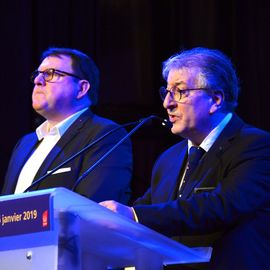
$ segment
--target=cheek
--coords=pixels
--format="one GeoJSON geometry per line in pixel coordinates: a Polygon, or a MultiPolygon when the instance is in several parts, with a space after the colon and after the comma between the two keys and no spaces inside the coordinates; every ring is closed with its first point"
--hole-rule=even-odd
{"type": "Polygon", "coordinates": [[[60,87],[62,88],[58,88],[57,95],[58,96],[66,99],[73,98],[75,97],[77,92],[78,92],[77,88],[79,88],[75,85],[71,84],[65,84],[64,86],[64,84],[60,87]]]}
{"type": "Polygon", "coordinates": [[[200,96],[200,99],[199,99],[195,102],[194,103],[191,109],[192,109],[193,115],[196,115],[198,117],[209,115],[211,107],[213,103],[211,98],[207,95],[206,94],[202,96],[200,96]]]}
{"type": "Polygon", "coordinates": [[[198,104],[199,105],[191,106],[185,106],[180,112],[180,124],[186,127],[190,128],[194,127],[200,123],[202,118],[205,117],[206,113],[208,114],[208,108],[205,107],[207,106],[201,106],[198,104]]]}

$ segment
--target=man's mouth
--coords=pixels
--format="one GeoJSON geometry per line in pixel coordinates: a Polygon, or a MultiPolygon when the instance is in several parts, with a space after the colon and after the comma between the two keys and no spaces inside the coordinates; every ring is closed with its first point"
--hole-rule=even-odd
{"type": "Polygon", "coordinates": [[[176,121],[177,117],[178,116],[169,114],[169,118],[170,122],[174,123],[176,121]]]}

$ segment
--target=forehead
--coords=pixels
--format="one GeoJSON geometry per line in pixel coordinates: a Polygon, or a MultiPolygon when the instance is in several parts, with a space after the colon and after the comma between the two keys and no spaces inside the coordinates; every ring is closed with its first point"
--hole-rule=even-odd
{"type": "Polygon", "coordinates": [[[68,72],[72,72],[72,61],[71,57],[64,55],[61,55],[57,56],[49,56],[44,59],[39,66],[38,70],[44,70],[50,68],[58,69],[64,71],[68,72]]]}
{"type": "Polygon", "coordinates": [[[168,75],[167,79],[167,83],[170,84],[176,84],[191,85],[198,84],[200,81],[201,73],[200,69],[196,68],[186,68],[184,67],[180,69],[171,69],[168,75]]]}

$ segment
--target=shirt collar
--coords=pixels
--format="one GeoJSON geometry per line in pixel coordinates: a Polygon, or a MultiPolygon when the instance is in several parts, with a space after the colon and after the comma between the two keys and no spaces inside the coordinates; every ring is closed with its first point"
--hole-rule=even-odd
{"type": "Polygon", "coordinates": [[[36,130],[36,133],[39,141],[43,139],[45,137],[50,135],[53,136],[59,136],[61,137],[65,132],[75,121],[80,115],[88,109],[89,108],[85,108],[73,114],[62,121],[53,127],[49,129],[48,126],[48,122],[47,120],[40,125],[36,130]]]}
{"type": "MultiPolygon", "coordinates": [[[[217,138],[228,123],[232,117],[232,113],[228,113],[222,120],[208,135],[199,146],[207,152],[208,152],[212,145],[213,145],[217,138]]],[[[188,151],[192,145],[193,146],[192,142],[189,139],[188,142],[188,151]]]]}

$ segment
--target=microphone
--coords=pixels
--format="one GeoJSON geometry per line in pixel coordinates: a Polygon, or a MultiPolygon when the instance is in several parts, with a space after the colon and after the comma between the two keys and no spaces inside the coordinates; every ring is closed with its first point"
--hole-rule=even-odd
{"type": "Polygon", "coordinates": [[[135,132],[142,126],[149,121],[155,119],[159,119],[157,120],[161,121],[162,125],[167,127],[171,127],[172,125],[168,120],[160,118],[160,117],[153,115],[150,116],[142,119],[141,119],[137,125],[110,149],[99,159],[81,175],[76,181],[71,190],[74,191],[77,187],[88,174],[92,171],[106,158],[119,146],[126,140],[135,132]]]}
{"type": "Polygon", "coordinates": [[[100,137],[92,142],[86,145],[84,148],[77,152],[66,160],[47,173],[36,180],[24,191],[24,193],[29,191],[32,188],[40,183],[46,178],[51,175],[56,171],[66,165],[66,164],[85,152],[93,146],[112,133],[124,127],[125,127],[137,124],[140,120],[139,121],[127,123],[120,126],[118,126],[104,134],[100,137]]]}
{"type": "Polygon", "coordinates": [[[162,126],[163,126],[167,128],[171,129],[173,125],[168,119],[164,119],[160,117],[153,115],[152,116],[152,117],[157,119],[157,120],[161,121],[162,126]]]}
{"type": "MultiPolygon", "coordinates": [[[[53,169],[33,182],[23,193],[30,191],[32,188],[39,184],[45,179],[59,169],[66,165],[66,164],[85,152],[92,147],[109,135],[122,128],[138,124],[139,127],[149,120],[154,118],[159,119],[162,123],[162,125],[167,126],[169,127],[168,122],[169,124],[168,120],[160,118],[160,117],[151,115],[153,116],[148,117],[134,122],[130,122],[116,127],[114,129],[110,130],[92,142],[86,145],[86,146],[63,162],[61,163],[53,169]],[[148,119],[147,120],[147,121],[144,120],[148,119]]],[[[74,190],[73,187],[72,190],[74,190]]],[[[132,132],[133,133],[136,131],[132,132]]]]}

